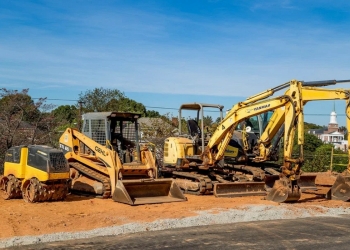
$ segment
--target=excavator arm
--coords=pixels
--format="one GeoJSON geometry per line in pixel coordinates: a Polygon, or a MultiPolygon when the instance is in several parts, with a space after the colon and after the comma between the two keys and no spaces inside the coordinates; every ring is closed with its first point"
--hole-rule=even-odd
{"type": "MultiPolygon", "coordinates": [[[[225,150],[230,140],[237,125],[245,119],[268,111],[275,110],[270,122],[261,137],[260,142],[262,145],[260,148],[260,161],[268,160],[266,146],[270,145],[271,139],[275,135],[282,125],[284,125],[284,162],[282,168],[282,176],[275,186],[268,198],[279,202],[300,200],[300,190],[298,184],[301,167],[304,161],[303,151],[304,139],[304,118],[303,107],[308,101],[323,100],[333,100],[340,99],[349,100],[349,93],[347,90],[339,89],[334,90],[318,88],[317,87],[333,85],[339,82],[350,82],[346,80],[342,81],[331,81],[305,82],[293,80],[289,82],[289,87],[285,94],[279,97],[266,99],[276,91],[266,91],[261,94],[252,97],[243,102],[236,104],[230,111],[219,125],[210,140],[202,156],[203,165],[212,166],[216,164],[223,158],[225,150]],[[292,152],[295,133],[297,128],[298,134],[299,158],[292,158],[292,152]]],[[[286,84],[274,88],[280,90],[287,87],[286,84]]]]}
{"type": "MultiPolygon", "coordinates": [[[[282,107],[287,107],[290,111],[290,115],[287,122],[294,123],[296,109],[295,104],[295,95],[286,95],[264,100],[266,98],[272,95],[275,91],[270,91],[268,92],[263,92],[259,97],[263,100],[258,101],[259,94],[255,96],[235,105],[226,116],[224,120],[221,122],[212,136],[202,157],[204,165],[214,165],[223,158],[225,150],[232,136],[235,129],[239,123],[250,117],[258,115],[269,111],[278,109],[282,107]],[[250,99],[252,103],[248,103],[250,99]]],[[[297,81],[290,81],[290,91],[293,93],[299,93],[298,84],[293,84],[297,81]]],[[[280,90],[288,86],[285,84],[276,88],[280,90]]]]}

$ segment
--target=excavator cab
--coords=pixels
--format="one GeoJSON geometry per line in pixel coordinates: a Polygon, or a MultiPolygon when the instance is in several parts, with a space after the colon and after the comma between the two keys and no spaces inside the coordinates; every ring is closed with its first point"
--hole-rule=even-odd
{"type": "MultiPolygon", "coordinates": [[[[138,118],[142,115],[128,112],[94,112],[83,114],[83,122],[82,133],[90,139],[83,138],[79,132],[72,130],[73,137],[80,141],[76,146],[80,155],[67,160],[76,162],[70,165],[83,176],[90,179],[90,181],[84,181],[83,178],[72,180],[73,188],[87,190],[86,186],[90,186],[89,190],[98,193],[107,198],[111,195],[113,200],[132,205],[181,201],[187,200],[172,179],[157,179],[158,174],[154,155],[145,143],[141,143],[139,139],[139,129],[138,118]],[[111,185],[110,189],[107,185],[111,185]]],[[[69,138],[69,130],[59,142],[69,142],[65,137],[69,138]]],[[[63,147],[67,146],[70,148],[66,143],[63,147]]],[[[80,175],[75,172],[75,176],[80,175]]]]}

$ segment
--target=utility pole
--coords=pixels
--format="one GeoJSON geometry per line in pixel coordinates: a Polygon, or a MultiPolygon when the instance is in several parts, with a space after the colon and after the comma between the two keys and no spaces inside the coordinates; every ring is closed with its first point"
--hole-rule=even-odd
{"type": "Polygon", "coordinates": [[[82,123],[81,125],[82,119],[82,105],[86,103],[83,101],[78,101],[79,105],[79,114],[77,126],[79,127],[77,127],[80,132],[82,128],[81,129],[82,123]]]}

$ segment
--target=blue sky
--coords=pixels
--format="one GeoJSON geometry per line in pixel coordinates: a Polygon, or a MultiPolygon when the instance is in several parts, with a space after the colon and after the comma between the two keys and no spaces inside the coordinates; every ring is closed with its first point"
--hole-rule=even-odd
{"type": "MultiPolygon", "coordinates": [[[[217,0],[165,1],[146,0],[138,1],[94,1],[90,0],[64,1],[54,0],[42,1],[2,0],[0,4],[0,87],[15,89],[29,88],[31,97],[44,97],[55,99],[76,100],[81,92],[98,87],[118,89],[129,97],[149,107],[178,108],[182,102],[220,103],[229,109],[235,102],[293,79],[305,80],[350,79],[349,67],[350,63],[350,1],[264,1],[244,0],[221,1],[217,0]]],[[[306,108],[306,121],[326,125],[334,102],[310,103],[306,108]]],[[[338,101],[336,105],[339,123],[344,123],[344,102],[338,101]]],[[[75,104],[74,102],[50,100],[56,105],[75,104]]],[[[162,113],[177,112],[171,109],[154,109],[162,113]]],[[[350,88],[350,84],[343,84],[338,87],[350,88]]]]}

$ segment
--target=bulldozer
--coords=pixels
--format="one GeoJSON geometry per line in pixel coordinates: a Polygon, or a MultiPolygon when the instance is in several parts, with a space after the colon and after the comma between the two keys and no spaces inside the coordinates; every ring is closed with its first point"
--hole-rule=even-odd
{"type": "Polygon", "coordinates": [[[158,179],[157,169],[153,153],[149,148],[146,143],[141,143],[139,138],[140,136],[138,120],[141,115],[136,113],[126,112],[92,112],[83,115],[83,120],[82,133],[73,128],[67,128],[60,138],[59,143],[70,166],[71,191],[88,194],[103,198],[111,198],[115,201],[132,205],[185,201],[186,198],[177,185],[172,179],[158,179]]]}
{"type": "Polygon", "coordinates": [[[27,202],[33,203],[38,202],[64,200],[69,192],[69,168],[68,163],[61,150],[43,145],[30,145],[26,146],[15,146],[8,149],[5,156],[4,171],[4,175],[0,180],[0,189],[2,192],[2,197],[6,200],[11,199],[22,198],[27,202]]]}
{"type": "MultiPolygon", "coordinates": [[[[303,105],[309,101],[320,100],[348,99],[348,91],[323,89],[318,87],[349,81],[328,81],[306,82],[293,80],[253,96],[244,101],[237,104],[229,111],[214,133],[205,144],[199,145],[195,140],[184,137],[174,137],[166,139],[164,153],[164,171],[172,175],[183,190],[188,193],[198,194],[213,193],[218,197],[229,197],[251,195],[267,195],[267,199],[279,202],[299,201],[301,191],[308,189],[316,189],[314,182],[316,175],[302,175],[301,168],[303,161],[303,146],[304,142],[303,133],[303,105]],[[263,129],[258,141],[253,150],[249,145],[249,134],[252,128],[246,127],[239,132],[238,128],[239,124],[255,116],[266,114],[273,111],[268,123],[263,129]],[[225,164],[225,153],[230,143],[238,132],[241,141],[240,145],[244,154],[240,154],[237,146],[233,153],[236,154],[233,164],[225,164]],[[283,163],[279,168],[280,172],[271,167],[271,161],[276,161],[276,149],[281,138],[284,138],[283,163]],[[298,129],[298,142],[300,154],[297,158],[292,158],[292,147],[296,129],[298,129]],[[275,92],[288,88],[284,95],[269,99],[275,92]],[[173,161],[169,161],[172,157],[173,161]]],[[[331,188],[333,197],[338,193],[336,186],[340,187],[345,182],[339,177],[341,184],[336,184],[331,188]]],[[[201,131],[197,128],[192,131],[201,131]]],[[[347,196],[344,191],[343,197],[347,196]]]]}

